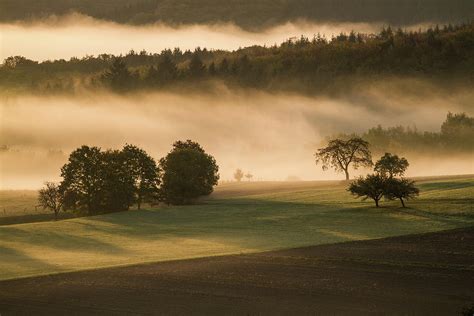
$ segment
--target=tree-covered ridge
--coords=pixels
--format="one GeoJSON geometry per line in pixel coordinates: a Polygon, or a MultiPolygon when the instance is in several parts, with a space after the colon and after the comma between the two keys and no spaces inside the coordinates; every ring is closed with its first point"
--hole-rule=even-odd
{"type": "Polygon", "coordinates": [[[0,21],[24,20],[52,15],[60,15],[76,12],[96,18],[122,23],[137,24],[143,24],[161,22],[175,24],[216,23],[225,22],[233,23],[246,28],[258,28],[270,26],[300,19],[322,22],[380,22],[401,25],[428,22],[464,22],[474,18],[474,3],[470,0],[310,0],[231,0],[225,1],[217,0],[53,0],[0,0],[0,21]]]}
{"type": "MultiPolygon", "coordinates": [[[[470,154],[474,153],[474,118],[464,113],[448,113],[445,120],[441,125],[439,132],[434,132],[420,131],[415,128],[400,126],[386,128],[379,125],[369,129],[358,136],[370,143],[370,149],[374,154],[378,155],[389,152],[433,154],[445,154],[450,155],[456,153],[466,153],[470,154]]],[[[337,137],[344,139],[348,139],[355,136],[352,134],[338,134],[337,137]]]]}
{"type": "Polygon", "coordinates": [[[329,39],[317,35],[311,38],[290,39],[280,45],[247,47],[236,51],[209,50],[198,48],[193,51],[165,50],[160,53],[130,52],[124,56],[116,56],[104,54],[95,57],[89,56],[79,59],[47,61],[39,63],[19,56],[7,58],[0,69],[0,86],[7,90],[35,89],[42,91],[74,91],[77,87],[102,88],[124,91],[143,88],[154,89],[179,83],[194,83],[209,80],[221,80],[227,83],[266,89],[296,89],[310,91],[323,89],[336,80],[349,76],[367,77],[381,75],[417,76],[429,78],[443,77],[454,75],[469,79],[467,83],[471,82],[474,66],[474,23],[430,28],[425,31],[404,31],[400,29],[384,28],[379,34],[362,34],[358,33],[340,34],[329,39]]]}

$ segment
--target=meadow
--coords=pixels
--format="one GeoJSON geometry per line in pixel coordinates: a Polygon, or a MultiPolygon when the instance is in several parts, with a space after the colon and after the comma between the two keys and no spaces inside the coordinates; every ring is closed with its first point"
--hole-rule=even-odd
{"type": "MultiPolygon", "coordinates": [[[[474,225],[474,175],[417,179],[421,191],[420,198],[407,202],[408,208],[402,209],[398,202],[382,201],[382,208],[375,208],[372,202],[356,200],[346,191],[347,183],[336,181],[298,182],[258,182],[230,183],[219,185],[214,194],[194,205],[186,206],[161,206],[139,211],[135,210],[96,216],[53,221],[6,225],[0,226],[0,280],[133,264],[231,254],[248,253],[357,240],[363,240],[443,230],[474,225]]],[[[26,208],[25,199],[34,204],[34,199],[22,192],[9,191],[7,197],[2,191],[0,209],[8,209],[16,198],[19,206],[18,212],[26,208]]]]}

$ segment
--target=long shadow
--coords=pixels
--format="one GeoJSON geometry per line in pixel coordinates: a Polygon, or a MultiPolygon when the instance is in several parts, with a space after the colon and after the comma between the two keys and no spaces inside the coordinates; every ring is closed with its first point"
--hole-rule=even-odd
{"type": "MultiPolygon", "coordinates": [[[[11,225],[27,223],[43,222],[54,221],[54,214],[27,214],[25,215],[17,215],[0,217],[0,226],[4,226],[11,225]]],[[[66,213],[64,212],[59,215],[59,220],[67,219],[76,218],[77,216],[71,213],[66,213]]]]}
{"type": "MultiPolygon", "coordinates": [[[[99,251],[111,254],[125,252],[119,245],[108,243],[93,236],[95,232],[111,235],[119,235],[125,238],[134,238],[140,241],[171,240],[175,238],[186,238],[219,240],[250,248],[257,248],[270,243],[276,243],[284,238],[305,241],[320,239],[330,242],[345,241],[363,238],[378,238],[391,235],[410,233],[425,229],[445,227],[449,228],[465,225],[460,220],[473,220],[468,217],[453,217],[430,213],[418,209],[419,205],[412,209],[403,209],[391,206],[377,209],[367,203],[360,203],[355,200],[347,208],[338,204],[306,202],[276,201],[246,198],[203,201],[197,205],[174,207],[164,207],[153,210],[131,211],[85,218],[75,221],[70,224],[84,226],[77,234],[64,231],[44,230],[32,231],[10,226],[0,227],[0,237],[24,243],[30,243],[48,248],[67,250],[99,251]],[[426,221],[400,219],[389,216],[398,213],[422,216],[426,221]]],[[[460,202],[456,199],[443,199],[452,202],[460,202]]]]}
{"type": "Polygon", "coordinates": [[[34,258],[16,249],[11,248],[0,245],[0,256],[1,260],[0,265],[2,268],[0,272],[0,279],[2,279],[4,275],[11,276],[17,273],[11,273],[20,267],[23,269],[36,270],[45,270],[62,271],[57,265],[52,265],[36,258],[34,258]]]}
{"type": "Polygon", "coordinates": [[[474,188],[474,181],[468,181],[470,180],[466,181],[448,181],[444,182],[422,183],[416,185],[423,191],[444,190],[451,190],[458,189],[467,188],[471,187],[474,188]]]}
{"type": "Polygon", "coordinates": [[[17,243],[22,243],[27,244],[31,243],[37,246],[42,246],[48,249],[72,250],[91,251],[99,251],[102,253],[108,253],[112,254],[125,251],[124,249],[116,245],[101,241],[95,238],[82,235],[74,235],[63,232],[47,231],[39,231],[33,232],[26,230],[26,231],[15,227],[8,226],[1,228],[0,233],[2,240],[12,240],[17,243]],[[34,238],[30,235],[34,233],[34,238]]]}
{"type": "MultiPolygon", "coordinates": [[[[369,239],[387,236],[386,228],[390,230],[389,235],[393,235],[417,232],[417,227],[423,227],[427,230],[432,227],[444,227],[448,228],[467,225],[460,222],[460,217],[447,217],[419,211],[415,209],[403,209],[391,206],[378,209],[364,204],[359,206],[343,207],[338,205],[292,202],[286,202],[251,199],[235,199],[229,204],[229,200],[214,200],[210,203],[161,209],[137,213],[128,220],[115,216],[106,216],[98,217],[94,220],[113,224],[115,233],[125,234],[144,240],[154,240],[158,238],[182,237],[219,239],[227,235],[229,241],[247,236],[255,237],[254,241],[250,238],[244,238],[247,247],[257,247],[264,243],[266,238],[274,231],[275,238],[287,236],[298,236],[303,240],[305,235],[326,235],[338,241],[344,241],[357,239],[361,237],[369,239]],[[400,219],[389,216],[401,212],[422,217],[423,221],[400,219]],[[377,228],[377,224],[384,224],[377,228]]],[[[91,229],[101,229],[100,226],[90,225],[91,229]]]]}

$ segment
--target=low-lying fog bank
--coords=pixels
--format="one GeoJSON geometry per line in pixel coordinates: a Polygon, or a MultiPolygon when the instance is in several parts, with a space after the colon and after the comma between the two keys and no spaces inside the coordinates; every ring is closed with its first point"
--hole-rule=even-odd
{"type": "MultiPolygon", "coordinates": [[[[0,99],[0,188],[37,188],[46,180],[58,180],[60,167],[64,164],[70,151],[83,144],[96,145],[105,148],[119,148],[128,142],[142,147],[156,159],[166,155],[175,139],[192,139],[201,143],[208,152],[215,156],[219,165],[222,180],[231,179],[235,168],[241,168],[254,174],[254,180],[284,180],[289,177],[305,180],[330,179],[343,179],[343,175],[329,171],[323,172],[314,162],[313,154],[326,136],[342,132],[362,132],[379,124],[386,126],[416,126],[419,130],[438,131],[448,111],[457,112],[464,111],[472,115],[473,92],[459,93],[454,95],[426,94],[398,94],[392,89],[367,89],[354,97],[345,99],[315,98],[284,94],[273,94],[251,91],[230,91],[223,87],[211,94],[146,93],[124,96],[105,94],[85,94],[81,97],[52,97],[26,96],[0,99]]],[[[409,176],[474,173],[472,155],[434,157],[429,154],[420,156],[406,155],[410,163],[409,176]]]]}
{"type": "MultiPolygon", "coordinates": [[[[138,52],[144,49],[150,52],[159,52],[164,49],[178,47],[184,50],[199,47],[210,49],[220,49],[231,50],[254,45],[272,45],[281,43],[290,38],[303,35],[311,38],[318,33],[329,38],[342,32],[348,33],[352,30],[363,33],[379,32],[383,25],[382,23],[311,23],[303,21],[285,24],[257,32],[249,32],[231,24],[195,25],[186,25],[175,27],[159,24],[140,26],[123,25],[99,20],[76,14],[60,18],[51,18],[30,23],[25,22],[21,23],[0,24],[2,46],[0,52],[0,60],[13,56],[20,55],[30,59],[39,61],[77,57],[81,58],[88,55],[96,55],[104,53],[115,54],[124,54],[133,49],[138,52]]],[[[409,29],[426,28],[427,24],[405,26],[409,29]]]]}

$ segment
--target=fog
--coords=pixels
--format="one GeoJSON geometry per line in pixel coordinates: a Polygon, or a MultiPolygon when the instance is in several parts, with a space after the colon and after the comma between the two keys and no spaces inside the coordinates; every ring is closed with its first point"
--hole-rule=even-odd
{"type": "MultiPolygon", "coordinates": [[[[314,162],[313,154],[325,136],[340,132],[362,132],[378,124],[385,126],[405,125],[416,126],[419,130],[438,131],[448,111],[466,111],[471,115],[474,92],[467,90],[451,94],[435,93],[422,83],[411,82],[417,93],[400,93],[389,83],[367,86],[356,94],[346,98],[308,97],[292,94],[273,94],[248,90],[232,91],[222,86],[217,86],[214,93],[199,94],[193,93],[182,94],[169,92],[144,93],[122,96],[107,94],[85,94],[81,96],[24,96],[0,98],[0,176],[2,189],[38,188],[46,180],[59,180],[59,169],[66,161],[71,150],[83,144],[96,145],[105,148],[120,148],[126,143],[132,143],[142,147],[156,159],[166,155],[175,140],[192,139],[202,144],[206,151],[215,156],[219,165],[222,180],[231,179],[233,171],[237,168],[252,172],[255,180],[283,180],[290,176],[305,180],[342,179],[343,175],[328,171],[324,172],[314,162]]],[[[474,173],[471,157],[430,157],[429,153],[422,157],[407,156],[411,164],[408,175],[415,176],[474,173]]]]}
{"type": "MultiPolygon", "coordinates": [[[[164,49],[178,47],[184,50],[199,47],[210,49],[221,49],[232,50],[253,45],[269,45],[278,44],[292,37],[297,37],[304,35],[311,38],[318,33],[329,38],[334,34],[355,30],[359,32],[378,32],[383,24],[352,23],[324,24],[307,23],[303,21],[285,24],[258,32],[249,32],[231,24],[207,25],[188,25],[177,27],[173,27],[161,24],[142,26],[131,26],[97,20],[81,15],[75,14],[59,18],[51,17],[47,19],[30,23],[0,24],[0,61],[10,56],[20,55],[38,61],[57,59],[68,59],[72,57],[83,57],[87,55],[97,55],[101,53],[124,54],[132,49],[138,52],[144,49],[149,52],[159,52],[164,49]]],[[[417,29],[423,25],[414,25],[407,27],[417,29]]]]}

